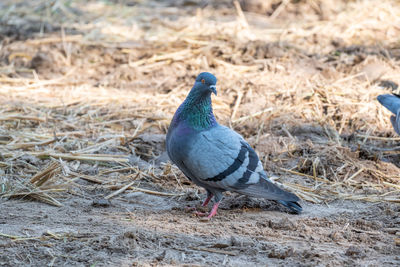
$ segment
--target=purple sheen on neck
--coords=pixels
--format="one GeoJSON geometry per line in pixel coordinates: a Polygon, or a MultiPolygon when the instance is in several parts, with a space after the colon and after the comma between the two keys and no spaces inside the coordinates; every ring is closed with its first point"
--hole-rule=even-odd
{"type": "Polygon", "coordinates": [[[181,115],[183,107],[183,104],[181,104],[176,111],[172,119],[170,126],[172,128],[176,128],[178,125],[181,120],[182,122],[181,115]]]}
{"type": "Polygon", "coordinates": [[[178,132],[188,134],[192,132],[197,132],[208,129],[218,124],[212,112],[211,99],[209,94],[207,98],[201,99],[197,103],[191,102],[193,99],[192,97],[188,96],[185,100],[179,107],[175,113],[170,125],[170,129],[182,128],[178,132]]]}
{"type": "Polygon", "coordinates": [[[176,130],[176,134],[177,136],[188,135],[193,133],[196,131],[191,127],[190,127],[186,121],[181,121],[178,126],[176,130]]]}

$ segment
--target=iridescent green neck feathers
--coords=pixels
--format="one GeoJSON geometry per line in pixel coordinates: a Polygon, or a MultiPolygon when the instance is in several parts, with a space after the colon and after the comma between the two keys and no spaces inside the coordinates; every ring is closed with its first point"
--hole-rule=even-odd
{"type": "Polygon", "coordinates": [[[198,75],[196,79],[195,83],[184,102],[182,104],[178,111],[180,119],[184,121],[189,126],[197,130],[201,130],[208,129],[217,123],[216,122],[212,109],[211,97],[211,93],[217,94],[216,88],[216,84],[217,80],[215,76],[207,72],[203,72],[198,75]]]}
{"type": "Polygon", "coordinates": [[[185,101],[183,103],[183,107],[181,115],[183,120],[191,126],[197,130],[203,130],[209,128],[216,123],[215,118],[213,114],[212,106],[210,93],[206,93],[202,95],[198,95],[196,91],[192,89],[185,101]]]}

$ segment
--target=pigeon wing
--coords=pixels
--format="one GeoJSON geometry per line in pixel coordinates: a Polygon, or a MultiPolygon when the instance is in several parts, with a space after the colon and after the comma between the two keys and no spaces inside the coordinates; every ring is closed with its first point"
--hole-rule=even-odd
{"type": "Polygon", "coordinates": [[[187,172],[189,173],[202,183],[210,187],[233,191],[255,197],[259,197],[274,200],[296,201],[300,200],[297,196],[281,189],[268,179],[263,169],[263,166],[256,153],[244,139],[239,134],[224,126],[218,125],[208,130],[200,132],[192,145],[187,158],[183,161],[187,172]]]}

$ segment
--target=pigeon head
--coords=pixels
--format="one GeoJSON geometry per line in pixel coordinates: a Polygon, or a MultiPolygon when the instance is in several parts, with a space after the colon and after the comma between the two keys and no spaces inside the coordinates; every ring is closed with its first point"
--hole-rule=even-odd
{"type": "Polygon", "coordinates": [[[180,115],[179,116],[195,129],[200,130],[206,129],[214,125],[215,125],[216,121],[212,109],[211,97],[211,93],[217,94],[216,87],[217,78],[212,74],[207,72],[203,72],[198,75],[192,88],[187,97],[178,111],[180,115]]]}
{"type": "Polygon", "coordinates": [[[198,91],[197,92],[201,95],[205,94],[205,96],[209,95],[213,92],[216,96],[217,95],[216,86],[217,79],[214,75],[208,72],[201,72],[197,77],[194,85],[192,90],[198,91]]]}

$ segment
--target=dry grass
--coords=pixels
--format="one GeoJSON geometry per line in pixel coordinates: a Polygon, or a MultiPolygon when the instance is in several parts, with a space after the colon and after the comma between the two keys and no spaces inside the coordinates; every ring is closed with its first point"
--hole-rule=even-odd
{"type": "Polygon", "coordinates": [[[163,138],[174,111],[184,98],[199,71],[209,71],[217,75],[219,95],[214,100],[215,113],[220,122],[230,126],[244,135],[259,153],[269,173],[281,177],[277,181],[308,201],[317,203],[340,199],[399,202],[400,188],[398,137],[394,135],[389,120],[389,113],[377,104],[376,96],[391,90],[378,85],[400,84],[399,45],[400,5],[395,1],[385,0],[378,4],[373,1],[283,1],[278,5],[264,4],[262,8],[255,8],[248,2],[215,1],[203,9],[181,3],[179,7],[167,2],[153,6],[151,1],[132,6],[92,0],[84,6],[81,1],[38,1],[6,1],[0,4],[1,35],[0,58],[0,190],[3,197],[30,197],[55,205],[61,205],[62,194],[84,194],[85,190],[97,189],[106,190],[106,199],[128,190],[175,196],[193,188],[184,182],[182,174],[169,164],[159,164],[156,159],[163,151],[163,138]]]}

